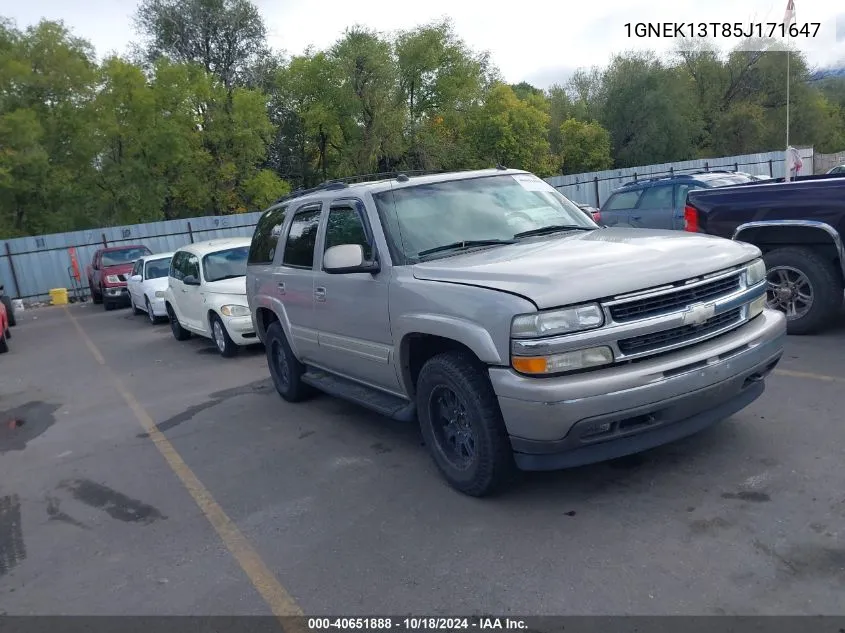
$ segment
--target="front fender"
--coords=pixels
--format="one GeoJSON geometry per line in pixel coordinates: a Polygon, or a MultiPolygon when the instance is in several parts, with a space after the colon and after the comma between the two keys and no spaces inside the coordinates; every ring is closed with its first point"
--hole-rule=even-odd
{"type": "Polygon", "coordinates": [[[478,324],[460,317],[419,312],[403,315],[394,323],[396,340],[404,341],[406,337],[412,334],[427,334],[453,340],[469,348],[483,363],[493,365],[506,365],[508,360],[503,358],[489,332],[478,324]]]}

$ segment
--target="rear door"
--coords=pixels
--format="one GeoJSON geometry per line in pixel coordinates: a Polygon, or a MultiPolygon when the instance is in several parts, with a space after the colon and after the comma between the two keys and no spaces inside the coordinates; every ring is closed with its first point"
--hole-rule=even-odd
{"type": "Polygon", "coordinates": [[[635,209],[642,194],[642,188],[625,191],[616,192],[602,205],[600,211],[603,224],[607,226],[630,226],[629,219],[629,214],[635,209]]]}
{"type": "Polygon", "coordinates": [[[629,226],[636,228],[661,229],[672,229],[674,222],[674,184],[661,184],[645,188],[639,200],[637,207],[628,214],[629,226]]]}
{"type": "Polygon", "coordinates": [[[290,326],[291,344],[300,360],[306,362],[313,362],[318,350],[318,334],[313,322],[314,316],[314,275],[315,252],[322,207],[322,202],[305,204],[297,209],[288,225],[280,265],[273,270],[273,281],[276,285],[276,294],[280,299],[284,306],[290,326]]]}

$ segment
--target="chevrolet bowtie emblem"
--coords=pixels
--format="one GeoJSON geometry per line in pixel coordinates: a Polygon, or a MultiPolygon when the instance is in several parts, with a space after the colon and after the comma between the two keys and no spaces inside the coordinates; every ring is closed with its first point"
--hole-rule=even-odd
{"type": "Polygon", "coordinates": [[[711,303],[710,304],[700,303],[691,305],[683,314],[683,321],[685,325],[693,325],[697,326],[704,323],[715,315],[715,304],[711,303]]]}

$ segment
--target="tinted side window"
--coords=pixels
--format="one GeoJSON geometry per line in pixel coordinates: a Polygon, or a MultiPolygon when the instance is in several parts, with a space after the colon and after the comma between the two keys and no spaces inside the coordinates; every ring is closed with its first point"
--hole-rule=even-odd
{"type": "Polygon", "coordinates": [[[612,195],[602,208],[603,211],[611,211],[616,210],[631,209],[635,208],[642,192],[642,190],[636,190],[632,191],[622,192],[612,195]]]}
{"type": "Polygon", "coordinates": [[[659,186],[649,188],[644,191],[639,204],[638,209],[643,210],[669,208],[673,207],[673,185],[659,186]]]}
{"type": "Polygon", "coordinates": [[[171,263],[170,276],[178,280],[182,280],[185,275],[183,268],[186,256],[186,253],[182,252],[177,252],[172,259],[171,263]]]}
{"type": "Polygon", "coordinates": [[[287,236],[284,253],[283,264],[287,266],[306,268],[312,268],[314,251],[321,210],[312,208],[308,210],[299,211],[294,217],[287,236]]]}
{"type": "Polygon", "coordinates": [[[195,255],[191,254],[187,254],[186,259],[183,268],[185,276],[192,275],[198,280],[200,279],[200,268],[199,259],[195,255]]]}
{"type": "Polygon", "coordinates": [[[372,259],[372,248],[361,216],[355,208],[346,206],[332,208],[328,216],[325,249],[342,244],[359,244],[364,248],[365,258],[368,260],[372,259]]]}
{"type": "Polygon", "coordinates": [[[259,220],[250,246],[247,264],[254,265],[269,264],[273,261],[277,244],[285,218],[287,207],[270,208],[259,220]]]}

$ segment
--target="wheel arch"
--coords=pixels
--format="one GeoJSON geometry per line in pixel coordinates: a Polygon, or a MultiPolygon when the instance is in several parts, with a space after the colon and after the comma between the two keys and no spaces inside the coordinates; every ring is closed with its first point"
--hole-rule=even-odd
{"type": "Polygon", "coordinates": [[[845,249],[841,235],[833,226],[825,222],[810,220],[774,220],[743,223],[735,229],[732,236],[732,240],[747,242],[757,246],[764,254],[778,248],[792,246],[813,248],[827,259],[835,264],[841,280],[845,281],[845,249]]]}

